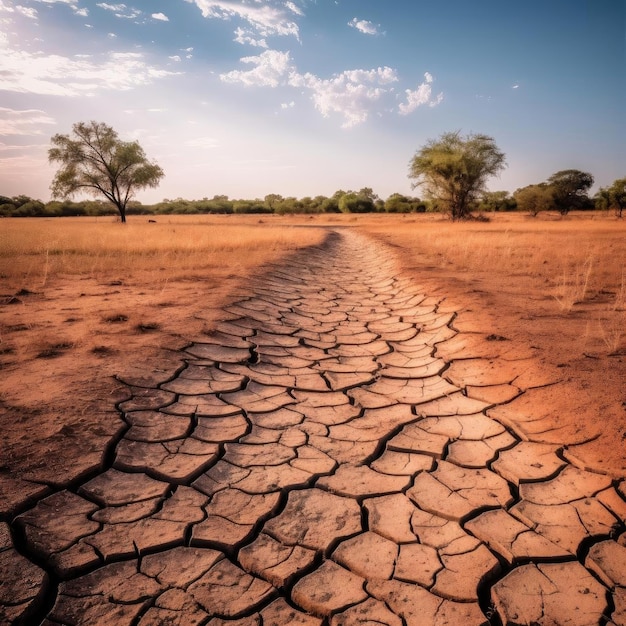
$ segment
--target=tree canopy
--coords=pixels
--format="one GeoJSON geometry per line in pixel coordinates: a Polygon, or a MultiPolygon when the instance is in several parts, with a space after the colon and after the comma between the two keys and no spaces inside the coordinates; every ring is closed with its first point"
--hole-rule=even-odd
{"type": "Polygon", "coordinates": [[[149,187],[156,187],[165,173],[156,163],[149,161],[138,142],[125,142],[120,140],[116,131],[104,123],[92,121],[88,123],[80,122],[73,125],[71,135],[57,134],[51,138],[52,147],[48,153],[49,162],[61,164],[50,186],[54,198],[66,198],[82,190],[94,195],[103,195],[118,209],[122,223],[126,221],[126,211],[127,205],[137,191],[149,187]]]}
{"type": "Polygon", "coordinates": [[[498,148],[493,138],[480,134],[470,134],[464,138],[458,131],[443,134],[439,139],[431,140],[415,154],[410,163],[409,178],[415,179],[414,188],[422,186],[427,197],[437,202],[438,206],[451,213],[453,220],[467,218],[470,214],[472,204],[484,190],[489,177],[497,175],[505,166],[505,155],[498,148]]]}
{"type": "Polygon", "coordinates": [[[601,188],[596,195],[596,204],[605,205],[605,209],[613,208],[617,216],[621,218],[624,210],[626,207],[626,178],[622,178],[614,181],[611,186],[605,188],[601,188]]]}
{"type": "Polygon", "coordinates": [[[547,182],[551,189],[555,208],[564,216],[571,210],[583,208],[589,200],[586,192],[593,186],[594,178],[591,174],[573,169],[558,171],[550,177],[547,182]]]}
{"type": "Polygon", "coordinates": [[[528,212],[533,216],[537,216],[540,212],[550,210],[553,206],[554,200],[552,190],[546,183],[539,183],[526,186],[517,190],[514,195],[519,210],[528,212]]]}

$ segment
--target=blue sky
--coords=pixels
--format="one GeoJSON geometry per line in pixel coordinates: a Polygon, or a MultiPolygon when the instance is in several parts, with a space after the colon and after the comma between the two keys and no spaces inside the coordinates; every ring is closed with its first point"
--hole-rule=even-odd
{"type": "Polygon", "coordinates": [[[626,175],[626,3],[622,0],[304,0],[129,0],[125,3],[84,0],[0,0],[0,195],[26,194],[47,201],[54,170],[47,163],[48,140],[56,133],[69,133],[74,122],[96,120],[112,125],[124,139],[136,139],[167,174],[158,189],[139,193],[144,202],[180,197],[195,199],[224,193],[232,198],[260,198],[270,193],[302,197],[370,187],[384,199],[394,192],[414,194],[407,176],[409,159],[426,141],[448,131],[490,134],[507,156],[508,169],[488,184],[492,190],[508,190],[543,181],[558,170],[574,168],[593,173],[598,188],[626,175]]]}

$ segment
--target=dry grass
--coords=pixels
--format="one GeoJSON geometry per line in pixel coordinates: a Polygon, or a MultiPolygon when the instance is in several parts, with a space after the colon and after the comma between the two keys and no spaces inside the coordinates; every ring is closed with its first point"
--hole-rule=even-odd
{"type": "Polygon", "coordinates": [[[319,230],[286,228],[284,221],[269,219],[260,224],[258,218],[188,217],[169,216],[149,224],[145,218],[133,218],[124,226],[102,218],[54,219],[3,219],[0,235],[0,277],[4,285],[15,290],[22,288],[37,290],[46,286],[50,280],[63,275],[126,280],[129,275],[142,275],[148,271],[162,283],[220,268],[228,268],[235,273],[244,275],[247,271],[296,248],[318,242],[322,236],[319,230]]]}
{"type": "Polygon", "coordinates": [[[411,218],[393,223],[373,220],[366,224],[366,229],[411,250],[421,262],[435,268],[453,269],[462,274],[473,272],[486,272],[510,277],[527,276],[535,279],[539,288],[548,287],[556,301],[563,304],[562,308],[570,310],[576,304],[595,297],[599,294],[610,295],[615,308],[623,307],[626,289],[623,268],[626,263],[626,222],[609,217],[576,215],[563,219],[535,218],[514,214],[496,214],[491,223],[454,223],[435,217],[411,218]]]}
{"type": "Polygon", "coordinates": [[[574,308],[574,305],[582,303],[587,296],[594,263],[594,257],[591,256],[572,267],[565,268],[561,277],[556,286],[554,297],[562,310],[568,312],[574,308]]]}

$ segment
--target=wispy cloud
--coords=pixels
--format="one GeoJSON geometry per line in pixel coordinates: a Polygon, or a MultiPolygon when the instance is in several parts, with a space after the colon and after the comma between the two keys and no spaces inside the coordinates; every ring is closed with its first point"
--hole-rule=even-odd
{"type": "Polygon", "coordinates": [[[150,16],[154,19],[160,21],[169,22],[169,20],[168,16],[163,13],[159,12],[160,13],[154,13],[150,16]]]}
{"type": "Polygon", "coordinates": [[[71,6],[76,6],[77,2],[76,0],[34,0],[37,2],[45,4],[65,4],[71,6]]]}
{"type": "Polygon", "coordinates": [[[41,52],[35,53],[12,48],[6,35],[0,32],[0,56],[3,66],[0,76],[0,90],[23,93],[60,96],[92,95],[100,90],[129,90],[140,85],[145,85],[175,74],[175,73],[148,63],[141,53],[113,52],[101,56],[97,59],[75,56],[49,55],[41,52]]]}
{"type": "Polygon", "coordinates": [[[134,8],[129,7],[125,4],[121,3],[115,4],[111,4],[103,2],[101,3],[97,3],[97,6],[103,9],[108,11],[113,12],[116,17],[124,19],[134,19],[140,16],[143,13],[139,10],[134,8]]]}
{"type": "Polygon", "coordinates": [[[34,8],[29,7],[25,7],[21,5],[15,5],[15,11],[20,14],[30,19],[37,19],[38,15],[38,11],[34,8]]]}
{"type": "Polygon", "coordinates": [[[235,36],[234,41],[243,45],[244,44],[251,45],[257,47],[267,48],[269,47],[265,38],[256,38],[254,35],[254,31],[250,29],[244,29],[240,27],[235,30],[235,36]]]}
{"type": "Polygon", "coordinates": [[[39,127],[43,125],[51,125],[57,122],[42,110],[35,109],[17,110],[8,108],[0,107],[0,135],[38,135],[43,134],[43,130],[39,127]]]}
{"type": "Polygon", "coordinates": [[[380,30],[380,25],[376,25],[370,21],[366,20],[360,20],[355,17],[347,24],[353,28],[364,34],[371,35],[377,35],[381,34],[380,30]]]}
{"type": "Polygon", "coordinates": [[[293,15],[299,16],[303,14],[294,2],[284,4],[275,0],[268,2],[261,3],[255,0],[187,0],[187,2],[195,3],[205,18],[227,20],[238,19],[246,23],[259,37],[282,36],[292,36],[299,39],[299,26],[293,19],[293,15]]]}
{"type": "Polygon", "coordinates": [[[402,115],[407,115],[415,111],[418,107],[426,105],[434,107],[440,104],[444,98],[443,93],[439,93],[437,96],[433,97],[432,89],[433,77],[429,72],[424,73],[424,81],[414,90],[405,89],[406,98],[406,102],[399,104],[399,113],[402,115]]]}
{"type": "Polygon", "coordinates": [[[293,13],[299,16],[304,16],[304,13],[294,2],[288,1],[286,2],[285,3],[285,7],[293,13]]]}

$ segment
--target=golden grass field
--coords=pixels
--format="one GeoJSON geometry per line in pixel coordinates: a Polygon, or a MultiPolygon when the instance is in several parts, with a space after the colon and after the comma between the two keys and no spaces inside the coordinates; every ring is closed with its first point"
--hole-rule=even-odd
{"type": "Polygon", "coordinates": [[[8,219],[0,220],[0,422],[7,450],[0,463],[0,495],[10,500],[37,491],[40,480],[60,485],[90,468],[121,424],[113,405],[126,392],[113,376],[143,370],[169,372],[179,364],[173,351],[212,329],[226,301],[246,293],[246,279],[295,249],[323,241],[325,230],[314,226],[340,225],[359,229],[390,244],[398,258],[398,268],[429,293],[445,296],[460,307],[459,327],[489,331],[533,348],[540,363],[559,369],[566,384],[564,398],[551,409],[580,428],[603,421],[603,435],[584,450],[593,465],[599,463],[609,472],[626,472],[626,286],[626,222],[603,214],[531,217],[515,214],[496,214],[490,222],[452,223],[439,215],[225,216],[160,216],[151,224],[146,216],[131,216],[126,226],[107,218],[8,219]]]}

